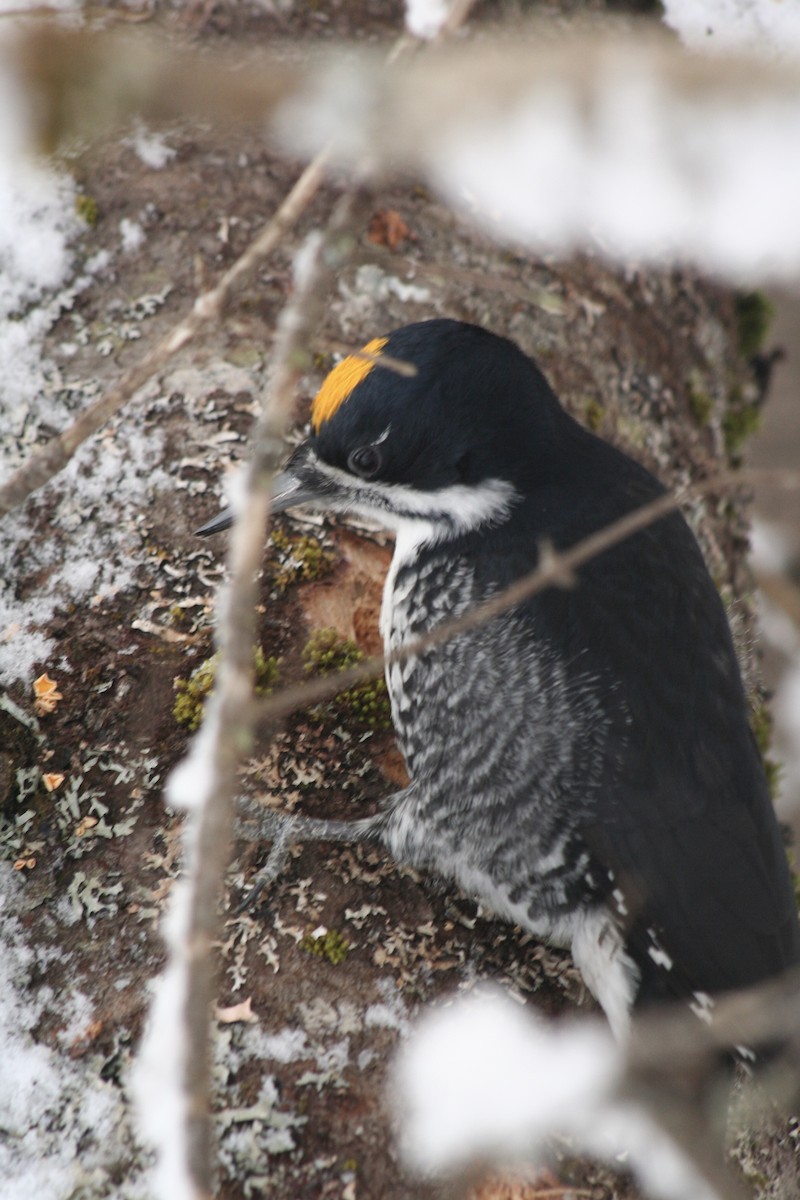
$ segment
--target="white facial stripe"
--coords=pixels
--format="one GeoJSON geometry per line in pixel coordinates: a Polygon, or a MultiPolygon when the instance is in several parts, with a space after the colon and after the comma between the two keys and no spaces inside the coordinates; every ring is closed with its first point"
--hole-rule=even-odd
{"type": "Polygon", "coordinates": [[[397,529],[411,522],[429,526],[428,535],[436,540],[460,535],[488,523],[495,523],[504,519],[517,495],[512,485],[506,481],[491,479],[472,486],[457,484],[436,490],[425,491],[401,484],[384,484],[362,479],[323,461],[311,451],[309,457],[315,471],[332,482],[342,495],[331,499],[331,508],[355,512],[381,521],[390,528],[397,529]]]}

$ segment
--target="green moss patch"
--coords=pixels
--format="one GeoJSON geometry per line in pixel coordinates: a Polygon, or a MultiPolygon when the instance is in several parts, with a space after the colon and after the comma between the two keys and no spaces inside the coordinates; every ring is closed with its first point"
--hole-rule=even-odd
{"type": "Polygon", "coordinates": [[[737,337],[739,352],[746,361],[752,359],[763,346],[769,327],[774,315],[774,307],[762,291],[738,292],[735,302],[735,308],[737,327],[737,337]]]}
{"type": "Polygon", "coordinates": [[[272,583],[281,593],[296,583],[309,582],[321,578],[331,570],[335,562],[335,553],[325,547],[319,539],[309,534],[292,535],[288,534],[276,526],[271,533],[271,549],[268,566],[272,583]]]}
{"type": "Polygon", "coordinates": [[[301,949],[318,957],[326,959],[334,965],[339,965],[344,961],[351,947],[349,940],[342,934],[334,929],[318,934],[308,934],[300,940],[299,945],[301,949]]]}
{"type": "Polygon", "coordinates": [[[737,396],[733,396],[722,421],[722,428],[727,452],[734,459],[738,459],[745,442],[759,430],[761,417],[760,407],[757,403],[744,401],[737,396]]]}
{"type": "Polygon", "coordinates": [[[773,735],[773,719],[767,704],[762,701],[751,710],[750,723],[760,754],[772,798],[776,797],[780,783],[781,767],[770,755],[773,735]]]}
{"type": "MultiPolygon", "coordinates": [[[[323,708],[316,711],[334,710],[342,719],[373,730],[383,730],[391,728],[391,710],[384,678],[379,678],[341,691],[323,708]]],[[[364,660],[365,655],[351,639],[343,638],[334,628],[325,628],[314,631],[302,651],[302,661],[307,674],[329,675],[345,670],[364,660]]]]}
{"type": "MultiPolygon", "coordinates": [[[[183,725],[193,732],[197,730],[202,722],[206,700],[213,688],[220,654],[216,653],[197,667],[188,678],[175,678],[174,687],[177,694],[173,707],[173,714],[178,724],[183,725]]],[[[279,660],[272,656],[267,657],[259,646],[254,654],[255,690],[257,695],[265,695],[272,691],[279,681],[279,660]]]]}
{"type": "Polygon", "coordinates": [[[714,403],[712,397],[705,388],[703,378],[699,371],[693,370],[690,375],[687,389],[689,409],[694,419],[699,426],[706,427],[709,423],[713,414],[714,403]]]}
{"type": "Polygon", "coordinates": [[[99,208],[96,201],[89,195],[82,193],[76,196],[75,201],[75,209],[76,213],[85,224],[91,228],[95,227],[99,219],[99,208]]]}

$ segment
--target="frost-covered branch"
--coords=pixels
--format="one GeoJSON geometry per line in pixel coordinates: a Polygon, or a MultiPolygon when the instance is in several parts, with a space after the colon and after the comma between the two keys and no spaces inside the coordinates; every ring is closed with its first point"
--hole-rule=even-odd
{"type": "MultiPolygon", "coordinates": [[[[630,1165],[650,1196],[673,1200],[743,1200],[742,1186],[725,1166],[714,1111],[708,1112],[709,1096],[686,1082],[713,1078],[721,1050],[737,1044],[789,1041],[800,1050],[800,981],[796,973],[739,994],[718,998],[709,1011],[709,1022],[700,1021],[685,1005],[659,1009],[635,1021],[627,1047],[616,1043],[607,1027],[594,1019],[547,1022],[499,995],[485,993],[426,1015],[399,1054],[394,1091],[405,1157],[420,1171],[443,1173],[464,1172],[470,1164],[540,1162],[547,1158],[550,1138],[568,1138],[573,1149],[630,1165]]],[[[723,1086],[719,1101],[724,1106],[727,1089],[723,1086]]]]}
{"type": "MultiPolygon", "coordinates": [[[[177,74],[169,54],[162,57],[158,87],[140,103],[153,119],[192,112],[219,117],[270,112],[288,150],[320,151],[255,243],[154,349],[71,427],[42,450],[0,492],[0,516],[59,471],[78,447],[178,350],[220,317],[234,292],[293,225],[323,181],[329,136],[339,140],[336,161],[352,172],[365,155],[377,179],[413,172],[501,235],[550,249],[586,245],[646,259],[692,258],[735,276],[755,270],[797,272],[800,267],[800,186],[791,156],[800,122],[800,68],[744,60],[714,64],[692,60],[675,46],[646,39],[580,38],[568,45],[534,29],[516,37],[522,47],[488,41],[441,52],[386,74],[372,57],[344,60],[338,52],[310,67],[294,68],[272,59],[233,78],[199,58],[177,74]]],[[[250,685],[255,599],[254,583],[268,516],[268,484],[281,452],[285,423],[322,286],[348,252],[346,235],[361,201],[348,192],[324,241],[312,245],[277,340],[270,406],[262,414],[232,549],[230,589],[221,608],[223,655],[217,694],[189,759],[172,780],[171,798],[192,810],[187,824],[188,878],[177,885],[171,919],[171,956],[142,1053],[139,1107],[160,1150],[158,1191],[172,1200],[192,1200],[210,1190],[207,1031],[213,980],[210,952],[217,930],[217,907],[227,856],[236,765],[248,745],[255,711],[275,715],[318,699],[384,667],[381,657],[345,674],[282,693],[254,711],[250,685]]],[[[591,1035],[601,1066],[590,1066],[588,1113],[614,1090],[611,1110],[634,1140],[633,1159],[658,1163],[684,1190],[671,1195],[704,1195],[695,1170],[676,1161],[633,1122],[631,1106],[649,1103],[635,1072],[646,1067],[633,1042],[627,1067],[591,1035]]],[[[399,658],[482,622],[547,586],[571,586],[579,565],[676,506],[671,496],[562,554],[544,550],[539,571],[484,609],[405,648],[399,658]]],[[[71,117],[70,104],[54,105],[44,135],[54,141],[71,117]]],[[[109,89],[126,74],[110,72],[102,53],[95,59],[109,89]]],[[[91,96],[91,58],[75,78],[91,96]]],[[[664,1111],[659,1119],[680,1142],[681,1130],[664,1111]]],[[[685,1151],[691,1159],[703,1156],[687,1135],[685,1151]]],[[[701,486],[711,491],[724,485],[717,478],[701,486]]],[[[552,1104],[552,1074],[547,1081],[547,1105],[552,1104]]],[[[589,1138],[587,1148],[606,1152],[589,1138]]]]}
{"type": "Polygon", "coordinates": [[[404,171],[425,177],[454,207],[498,236],[552,252],[587,246],[619,260],[690,261],[738,278],[755,274],[791,277],[800,269],[800,232],[793,215],[800,207],[800,184],[791,151],[800,130],[800,68],[796,60],[779,64],[745,56],[716,60],[690,54],[645,26],[635,35],[612,32],[560,37],[536,25],[516,30],[514,41],[476,42],[445,49],[430,60],[409,63],[390,81],[362,72],[360,114],[322,79],[319,94],[293,100],[277,118],[286,145],[309,154],[322,138],[337,136],[343,153],[362,154],[365,146],[374,147],[376,168],[388,176],[404,171]]]}
{"type": "MultiPolygon", "coordinates": [[[[230,580],[219,611],[220,661],[213,700],[204,725],[189,754],[173,774],[167,792],[173,805],[189,810],[186,835],[186,877],[177,888],[170,919],[170,960],[158,988],[151,1021],[142,1047],[137,1076],[138,1105],[142,1126],[158,1149],[156,1182],[159,1194],[172,1200],[200,1200],[212,1194],[213,1152],[210,1123],[209,1023],[216,977],[211,951],[220,928],[218,909],[229,856],[237,769],[243,751],[253,739],[252,676],[256,624],[257,576],[269,519],[271,482],[283,455],[283,439],[294,405],[298,380],[309,364],[309,346],[331,284],[355,247],[355,235],[367,213],[372,194],[357,179],[337,203],[324,231],[310,235],[295,262],[294,292],[278,323],[268,395],[257,420],[240,513],[231,539],[230,580]]],[[[323,149],[315,170],[321,173],[327,151],[323,149]]],[[[315,190],[319,181],[309,175],[308,188],[315,190]]],[[[243,274],[249,265],[239,260],[243,274]]]]}
{"type": "Polygon", "coordinates": [[[351,231],[363,217],[368,195],[358,190],[346,193],[335,209],[324,235],[312,235],[296,272],[294,296],[279,321],[270,389],[257,424],[253,451],[246,474],[243,509],[230,542],[230,581],[221,606],[219,633],[222,652],[213,703],[200,735],[169,783],[171,803],[189,810],[186,875],[174,907],[183,913],[182,929],[172,935],[172,956],[143,1049],[139,1080],[140,1112],[160,1151],[161,1194],[179,1200],[210,1195],[213,1167],[209,1111],[208,1031],[215,979],[211,951],[219,930],[218,912],[222,883],[229,859],[236,771],[243,750],[251,742],[252,650],[255,638],[256,581],[269,514],[270,482],[283,454],[283,435],[293,407],[298,379],[307,365],[307,345],[322,308],[327,286],[346,258],[353,240],[351,231]],[[176,1092],[174,1121],[159,1131],[148,1119],[149,1095],[165,1087],[176,1092]],[[176,1043],[184,1048],[171,1079],[152,1074],[159,1044],[170,1046],[176,1043]],[[164,989],[171,989],[179,995],[179,1003],[163,1001],[164,989]]]}
{"type": "Polygon", "coordinates": [[[452,203],[499,235],[552,251],[588,246],[622,259],[691,261],[738,278],[770,275],[790,277],[800,272],[800,181],[794,149],[800,136],[800,62],[770,63],[761,58],[705,60],[648,31],[634,36],[613,32],[563,38],[535,24],[516,31],[513,43],[498,38],[439,48],[434,55],[413,57],[387,72],[378,56],[332,53],[296,69],[266,54],[260,67],[237,72],[136,39],[134,43],[82,34],[39,34],[21,43],[22,75],[43,122],[46,141],[81,128],[81,102],[101,88],[107,104],[87,106],[129,118],[132,110],[158,115],[268,115],[288,150],[316,156],[254,244],[172,330],[64,432],[45,445],[0,489],[0,515],[12,509],[64,467],[78,446],[116,412],[172,355],[219,315],[235,290],[290,229],[320,185],[327,156],[348,169],[368,161],[373,176],[422,175],[452,203]],[[126,71],[110,70],[124,49],[129,57],[126,71]]]}
{"type": "MultiPolygon", "coordinates": [[[[157,103],[149,109],[138,88],[116,87],[100,53],[82,52],[88,73],[95,69],[110,94],[109,109],[130,114],[129,97],[156,116],[211,115],[228,121],[232,109],[265,116],[289,153],[310,155],[335,142],[335,162],[346,170],[365,161],[383,179],[423,178],[458,209],[499,236],[552,252],[588,247],[620,260],[692,262],[734,278],[795,277],[800,269],[800,180],[793,151],[800,134],[800,39],[787,38],[785,58],[777,62],[739,42],[736,53],[712,57],[688,52],[652,23],[641,22],[626,30],[611,24],[569,34],[539,22],[437,48],[435,55],[409,56],[389,73],[380,55],[340,46],[293,67],[266,52],[258,65],[234,73],[204,60],[147,49],[157,103]],[[166,86],[173,71],[178,85],[166,86]]],[[[79,106],[62,103],[78,90],[71,69],[39,79],[31,72],[46,130],[81,127],[79,106]]]]}

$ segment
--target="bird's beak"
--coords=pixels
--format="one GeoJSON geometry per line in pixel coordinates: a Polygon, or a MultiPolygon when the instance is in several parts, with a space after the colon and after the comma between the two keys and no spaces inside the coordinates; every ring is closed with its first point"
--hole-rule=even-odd
{"type": "Polygon", "coordinates": [[[199,536],[204,536],[225,530],[231,526],[233,522],[233,518],[232,509],[226,508],[215,517],[205,523],[194,532],[199,536]]]}
{"type": "MultiPolygon", "coordinates": [[[[271,509],[272,513],[280,513],[289,508],[299,506],[319,500],[318,493],[303,483],[303,481],[289,469],[274,476],[271,509]]],[[[231,527],[235,518],[233,509],[226,508],[195,531],[198,536],[204,536],[222,531],[231,527]]]]}

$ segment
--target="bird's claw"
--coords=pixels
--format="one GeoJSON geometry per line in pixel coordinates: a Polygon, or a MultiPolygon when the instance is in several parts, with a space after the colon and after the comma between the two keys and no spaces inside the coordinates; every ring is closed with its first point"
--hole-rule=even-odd
{"type": "Polygon", "coordinates": [[[248,841],[271,841],[272,845],[265,864],[258,873],[254,882],[235,910],[237,915],[252,908],[265,889],[279,877],[288,859],[292,835],[296,825],[296,818],[268,809],[251,797],[239,797],[239,808],[249,810],[250,815],[243,820],[237,819],[234,827],[236,836],[248,841]]]}

